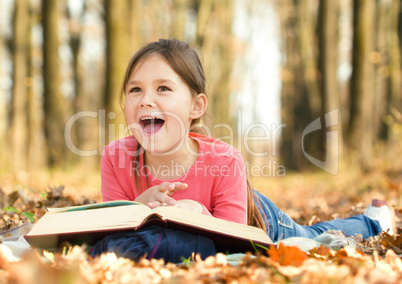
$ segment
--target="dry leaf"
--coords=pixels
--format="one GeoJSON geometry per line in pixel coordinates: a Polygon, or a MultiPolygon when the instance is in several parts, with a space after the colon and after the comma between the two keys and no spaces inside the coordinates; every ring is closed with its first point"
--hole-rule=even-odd
{"type": "Polygon", "coordinates": [[[337,251],[336,256],[340,258],[350,258],[363,259],[365,256],[365,254],[357,249],[353,248],[349,246],[346,246],[337,251]]]}
{"type": "Polygon", "coordinates": [[[312,257],[316,257],[319,256],[318,258],[326,257],[330,254],[331,250],[325,247],[321,244],[319,248],[312,248],[314,249],[310,250],[310,254],[312,257]]]}
{"type": "Polygon", "coordinates": [[[299,249],[300,248],[290,246],[286,246],[281,243],[279,243],[278,248],[272,246],[268,251],[268,253],[271,259],[272,260],[280,264],[280,265],[284,265],[301,266],[306,259],[308,258],[307,254],[299,249]]]}
{"type": "Polygon", "coordinates": [[[382,237],[381,244],[383,244],[386,248],[395,247],[402,249],[402,236],[400,235],[390,236],[387,232],[383,232],[382,237]]]}

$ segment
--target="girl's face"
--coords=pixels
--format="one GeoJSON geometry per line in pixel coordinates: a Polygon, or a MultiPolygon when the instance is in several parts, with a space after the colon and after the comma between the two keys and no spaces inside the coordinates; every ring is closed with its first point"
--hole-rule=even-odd
{"type": "Polygon", "coordinates": [[[178,74],[173,70],[165,59],[160,54],[152,54],[142,61],[139,62],[130,75],[126,88],[125,113],[127,123],[135,138],[148,153],[161,155],[166,154],[173,154],[180,149],[182,145],[187,145],[188,135],[189,128],[192,120],[201,117],[205,111],[206,105],[206,98],[205,94],[199,94],[194,98],[188,86],[178,74]]]}

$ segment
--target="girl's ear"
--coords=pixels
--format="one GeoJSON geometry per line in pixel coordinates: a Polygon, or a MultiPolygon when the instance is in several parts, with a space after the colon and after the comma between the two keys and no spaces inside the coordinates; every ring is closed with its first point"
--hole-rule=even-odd
{"type": "Polygon", "coordinates": [[[190,119],[197,119],[201,117],[205,113],[207,106],[207,98],[205,94],[203,93],[199,93],[195,98],[194,100],[192,109],[190,113],[190,119]]]}

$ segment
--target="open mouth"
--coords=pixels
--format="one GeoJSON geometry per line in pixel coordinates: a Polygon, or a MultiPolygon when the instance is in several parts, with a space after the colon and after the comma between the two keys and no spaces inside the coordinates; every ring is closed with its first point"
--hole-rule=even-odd
{"type": "Polygon", "coordinates": [[[140,120],[140,124],[144,130],[145,133],[149,135],[154,134],[160,130],[164,124],[165,122],[164,120],[156,117],[152,117],[151,116],[147,117],[142,117],[140,120]]]}

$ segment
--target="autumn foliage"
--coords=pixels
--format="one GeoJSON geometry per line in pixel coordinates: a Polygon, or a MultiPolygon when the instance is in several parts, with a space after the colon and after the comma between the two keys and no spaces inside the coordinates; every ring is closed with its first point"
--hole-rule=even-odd
{"type": "Polygon", "coordinates": [[[7,257],[9,252],[3,248],[0,251],[0,283],[148,283],[281,283],[286,282],[309,283],[399,283],[402,279],[402,260],[393,250],[388,250],[383,258],[376,253],[370,256],[350,247],[345,247],[337,251],[330,250],[323,247],[318,248],[306,253],[294,247],[286,247],[280,244],[278,248],[271,248],[268,252],[269,256],[246,254],[236,266],[228,264],[228,257],[220,253],[215,256],[211,256],[203,261],[197,254],[191,262],[180,264],[165,263],[161,260],[152,259],[148,260],[144,258],[137,262],[122,258],[118,258],[111,252],[94,259],[87,255],[81,247],[73,247],[68,254],[48,254],[42,255],[36,250],[31,251],[24,259],[18,262],[8,262],[7,257]]]}
{"type": "MultiPolygon", "coordinates": [[[[200,256],[196,255],[180,264],[166,263],[162,260],[144,258],[137,262],[119,257],[112,253],[104,254],[94,259],[89,255],[84,247],[71,247],[54,254],[44,251],[32,250],[22,260],[16,261],[6,246],[0,246],[0,283],[251,283],[282,283],[286,282],[297,283],[400,283],[402,279],[402,240],[400,223],[398,223],[398,234],[391,236],[385,232],[379,236],[364,241],[359,235],[352,237],[356,244],[356,248],[346,246],[336,251],[323,246],[304,252],[297,248],[280,244],[276,247],[271,247],[264,253],[251,252],[245,255],[227,256],[220,253],[202,261],[200,256]]],[[[3,210],[0,216],[0,232],[30,221],[21,212],[32,212],[34,219],[38,220],[49,206],[60,207],[90,203],[96,201],[66,193],[63,186],[49,187],[49,189],[33,197],[20,188],[9,193],[0,191],[2,206],[18,209],[19,213],[3,210]]],[[[345,215],[340,205],[337,212],[325,206],[321,208],[305,208],[299,212],[291,210],[291,205],[287,210],[299,223],[309,224],[331,218],[345,215]]],[[[334,194],[327,202],[348,202],[349,214],[361,212],[360,205],[350,205],[356,202],[356,193],[346,194],[340,190],[339,196],[334,194]]],[[[310,197],[288,180],[293,190],[297,190],[305,199],[310,198],[314,201],[321,200],[317,191],[311,193],[315,198],[310,197]]],[[[389,189],[388,199],[398,200],[399,183],[392,182],[394,188],[389,189]]],[[[282,188],[281,193],[283,197],[287,197],[287,190],[282,188]]],[[[395,208],[396,215],[400,218],[401,210],[395,208]]],[[[284,198],[296,204],[297,199],[284,198]]],[[[275,192],[269,194],[275,198],[275,192]]]]}

